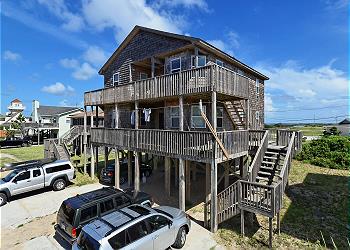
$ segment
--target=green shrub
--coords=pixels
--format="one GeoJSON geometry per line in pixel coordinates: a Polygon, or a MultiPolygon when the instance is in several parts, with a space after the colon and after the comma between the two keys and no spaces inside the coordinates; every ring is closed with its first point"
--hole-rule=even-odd
{"type": "Polygon", "coordinates": [[[302,150],[296,157],[296,159],[319,166],[323,167],[339,169],[349,169],[350,161],[350,137],[332,136],[328,136],[322,138],[318,140],[314,140],[307,144],[304,144],[302,150]]]}

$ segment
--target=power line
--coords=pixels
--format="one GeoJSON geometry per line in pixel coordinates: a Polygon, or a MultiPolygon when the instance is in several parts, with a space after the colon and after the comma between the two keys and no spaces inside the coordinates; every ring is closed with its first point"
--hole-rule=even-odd
{"type": "Polygon", "coordinates": [[[336,106],[331,106],[316,108],[307,108],[301,109],[303,108],[297,109],[282,110],[278,110],[264,111],[266,112],[270,112],[268,113],[275,112],[285,112],[298,111],[313,110],[318,110],[332,108],[343,107],[347,107],[350,105],[340,105],[336,106]]]}

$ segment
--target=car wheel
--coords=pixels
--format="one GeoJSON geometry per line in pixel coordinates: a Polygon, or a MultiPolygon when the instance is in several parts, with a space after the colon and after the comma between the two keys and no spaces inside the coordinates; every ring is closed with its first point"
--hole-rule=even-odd
{"type": "Polygon", "coordinates": [[[0,206],[2,206],[6,204],[7,202],[7,198],[6,194],[2,193],[0,193],[0,206]]]}
{"type": "Polygon", "coordinates": [[[22,143],[21,146],[21,147],[25,147],[26,145],[26,143],[22,143]]]}
{"type": "Polygon", "coordinates": [[[120,177],[120,184],[124,184],[126,182],[126,178],[124,177],[120,177]]]}
{"type": "Polygon", "coordinates": [[[180,228],[177,235],[175,242],[172,246],[173,247],[179,249],[183,247],[185,245],[187,233],[186,234],[186,230],[184,226],[180,228]]]}
{"type": "Polygon", "coordinates": [[[66,186],[66,181],[63,179],[57,179],[53,184],[53,188],[55,191],[59,191],[64,189],[66,186]]]}

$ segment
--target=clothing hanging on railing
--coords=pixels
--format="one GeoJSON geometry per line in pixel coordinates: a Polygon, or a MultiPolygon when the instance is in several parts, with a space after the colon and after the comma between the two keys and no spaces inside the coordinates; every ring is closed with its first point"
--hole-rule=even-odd
{"type": "Polygon", "coordinates": [[[146,108],[148,109],[144,108],[143,110],[144,118],[145,122],[150,122],[150,120],[151,108],[146,108]]]}

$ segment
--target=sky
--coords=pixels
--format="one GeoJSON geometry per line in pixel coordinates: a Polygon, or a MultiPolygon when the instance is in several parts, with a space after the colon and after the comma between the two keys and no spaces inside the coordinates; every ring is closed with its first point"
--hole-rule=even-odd
{"type": "Polygon", "coordinates": [[[103,78],[97,72],[135,25],[139,25],[162,30],[201,38],[230,54],[271,78],[265,82],[265,123],[338,122],[348,116],[349,93],[348,89],[349,81],[348,45],[349,37],[349,7],[348,0],[251,0],[219,1],[197,0],[15,0],[1,0],[1,114],[5,113],[11,100],[18,97],[26,107],[25,114],[30,115],[32,108],[32,100],[39,100],[42,105],[83,106],[83,92],[103,87],[103,78]]]}

